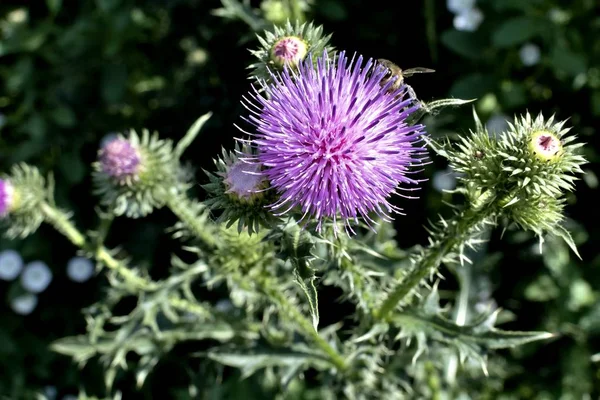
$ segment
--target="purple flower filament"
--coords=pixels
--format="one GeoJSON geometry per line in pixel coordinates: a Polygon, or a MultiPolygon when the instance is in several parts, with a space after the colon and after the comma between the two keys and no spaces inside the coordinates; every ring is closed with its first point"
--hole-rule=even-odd
{"type": "Polygon", "coordinates": [[[100,154],[100,161],[103,172],[120,182],[124,182],[128,178],[136,178],[138,172],[140,161],[140,156],[138,150],[134,148],[130,142],[122,138],[115,138],[104,145],[100,154]]]}
{"type": "Polygon", "coordinates": [[[298,73],[286,68],[282,74],[274,77],[274,85],[262,85],[268,96],[264,97],[255,89],[251,96],[253,102],[246,99],[245,106],[252,113],[247,120],[255,126],[257,133],[252,134],[251,144],[257,149],[256,161],[263,165],[265,174],[271,185],[280,195],[280,199],[269,207],[278,215],[282,215],[299,206],[303,213],[302,220],[308,216],[317,220],[317,230],[321,230],[324,218],[341,219],[351,232],[350,220],[358,224],[358,217],[362,217],[371,229],[377,223],[368,215],[373,212],[386,221],[392,220],[389,214],[400,211],[389,202],[389,197],[406,184],[415,184],[419,181],[409,177],[409,167],[421,164],[425,153],[422,143],[423,125],[406,125],[406,118],[419,107],[409,98],[405,100],[406,85],[391,93],[386,93],[392,84],[392,79],[383,88],[380,84],[388,71],[370,59],[364,66],[362,56],[348,60],[343,51],[336,62],[328,59],[326,53],[318,59],[316,71],[311,57],[299,64],[298,73]]]}
{"type": "Polygon", "coordinates": [[[0,178],[0,218],[5,217],[8,213],[11,206],[13,195],[13,188],[11,184],[6,180],[0,178]]]}

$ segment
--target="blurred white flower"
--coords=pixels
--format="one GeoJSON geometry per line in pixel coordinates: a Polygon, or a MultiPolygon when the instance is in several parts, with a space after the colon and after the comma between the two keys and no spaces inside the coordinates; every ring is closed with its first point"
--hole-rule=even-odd
{"type": "Polygon", "coordinates": [[[72,281],[81,283],[87,281],[93,274],[94,270],[94,266],[92,262],[87,258],[77,256],[79,257],[74,257],[69,260],[67,266],[67,275],[72,281]]]}
{"type": "Polygon", "coordinates": [[[215,308],[218,311],[224,313],[231,311],[234,307],[231,301],[227,299],[221,299],[216,303],[215,308]]]}
{"type": "Polygon", "coordinates": [[[525,43],[521,48],[519,52],[520,58],[522,63],[526,66],[532,66],[538,63],[540,59],[541,53],[540,48],[536,45],[532,43],[525,43]]]}
{"type": "Polygon", "coordinates": [[[36,307],[38,302],[38,299],[36,295],[31,293],[26,293],[16,297],[11,300],[11,307],[16,314],[23,315],[27,315],[31,313],[36,307]]]}
{"type": "Polygon", "coordinates": [[[475,4],[475,0],[447,0],[447,9],[451,12],[455,14],[457,14],[461,12],[472,8],[475,4]]]}
{"type": "Polygon", "coordinates": [[[453,190],[456,186],[456,182],[457,174],[451,169],[449,168],[443,171],[437,171],[433,174],[432,183],[433,186],[437,191],[442,192],[448,190],[453,190]]]}
{"type": "Polygon", "coordinates": [[[0,279],[8,281],[13,280],[17,277],[22,270],[23,266],[23,259],[17,251],[13,250],[6,250],[1,252],[0,253],[0,279]]]}
{"type": "Polygon", "coordinates": [[[25,8],[22,8],[14,10],[7,14],[6,19],[8,21],[13,24],[20,24],[26,22],[28,19],[28,12],[25,8]]]}
{"type": "Polygon", "coordinates": [[[455,29],[460,31],[473,32],[477,30],[480,25],[483,21],[484,17],[483,13],[477,8],[474,7],[469,9],[463,10],[454,17],[453,24],[455,29]]]}
{"type": "Polygon", "coordinates": [[[557,24],[564,24],[568,22],[571,18],[572,16],[570,12],[557,8],[553,8],[549,10],[548,15],[549,19],[553,22],[557,24]]]}
{"type": "Polygon", "coordinates": [[[52,280],[53,276],[51,271],[47,265],[41,261],[35,261],[26,265],[21,276],[21,283],[24,289],[33,293],[39,293],[44,291],[48,286],[52,280]]]}
{"type": "Polygon", "coordinates": [[[507,115],[501,114],[497,114],[490,117],[486,123],[485,126],[489,134],[498,134],[506,130],[510,126],[508,125],[509,119],[507,115]]]}

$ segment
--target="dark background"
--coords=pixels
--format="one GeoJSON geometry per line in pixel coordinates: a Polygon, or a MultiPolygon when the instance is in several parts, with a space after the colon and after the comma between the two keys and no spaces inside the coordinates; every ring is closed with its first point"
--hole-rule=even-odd
{"type": "MultiPolygon", "coordinates": [[[[600,11],[593,0],[478,1],[486,19],[473,34],[452,29],[452,16],[443,1],[417,1],[409,2],[316,0],[310,15],[332,36],[332,44],[338,49],[391,60],[405,69],[418,66],[436,69],[436,73],[411,77],[409,82],[423,101],[446,97],[479,98],[475,105],[483,120],[495,114],[513,115],[529,111],[568,120],[586,146],[588,179],[578,182],[576,195],[569,196],[568,217],[584,261],[577,261],[572,253],[555,269],[556,254],[543,257],[532,255],[533,236],[494,233],[487,252],[503,256],[490,273],[495,303],[519,316],[506,329],[558,331],[557,340],[502,355],[524,369],[505,380],[505,390],[522,398],[539,398],[542,389],[554,399],[565,393],[575,399],[586,393],[598,395],[599,367],[589,357],[600,351],[599,258],[597,253],[599,234],[596,208],[600,201],[592,173],[596,169],[600,109],[600,11]],[[525,41],[539,45],[542,55],[539,64],[526,68],[519,60],[518,50],[525,41]],[[548,275],[558,291],[548,300],[535,295],[536,283],[548,275]],[[573,306],[574,282],[583,283],[593,292],[582,304],[573,306]],[[555,23],[548,15],[555,8],[572,15],[566,23],[555,23]]],[[[27,10],[27,20],[0,34],[0,111],[7,119],[0,131],[0,172],[23,160],[55,175],[57,203],[73,211],[79,227],[91,230],[95,225],[94,198],[91,194],[90,163],[94,161],[100,140],[108,133],[146,127],[176,141],[199,116],[211,110],[214,115],[183,158],[197,168],[197,183],[207,182],[201,169],[213,170],[213,159],[223,146],[231,149],[242,110],[240,98],[249,88],[247,65],[253,61],[247,49],[258,46],[250,29],[244,22],[216,17],[210,11],[221,7],[220,1],[184,0],[158,1],[66,0],[52,13],[52,1],[21,2],[1,1],[0,14],[4,22],[15,9],[27,10]]],[[[93,365],[80,372],[69,360],[45,349],[52,339],[85,332],[80,309],[100,299],[106,281],[99,276],[81,285],[67,280],[64,267],[76,250],[50,227],[42,227],[34,236],[22,241],[0,240],[0,249],[17,249],[26,261],[41,259],[51,267],[55,277],[32,314],[24,317],[14,314],[9,304],[19,282],[0,282],[0,291],[6,299],[0,306],[0,395],[26,399],[26,393],[50,385],[58,388],[59,395],[77,392],[78,386],[101,388],[101,374],[93,365]]],[[[167,266],[169,251],[177,246],[163,230],[174,222],[169,213],[159,211],[142,221],[116,221],[108,245],[122,244],[137,262],[167,266]]],[[[428,218],[447,211],[440,202],[451,198],[436,191],[429,180],[423,187],[420,200],[396,200],[408,215],[396,218],[399,245],[406,247],[425,242],[427,233],[422,228],[428,218]]],[[[463,134],[473,126],[470,105],[425,120],[432,136],[463,134]]],[[[166,368],[185,361],[168,358],[160,368],[160,382],[149,380],[146,399],[168,381],[172,387],[183,385],[180,368],[166,368]]],[[[432,154],[433,163],[426,168],[425,178],[445,168],[445,162],[432,154]]],[[[152,276],[164,276],[167,269],[151,268],[152,276]]],[[[560,256],[567,250],[551,241],[560,256]]],[[[202,199],[202,191],[196,186],[195,194],[202,199]]]]}

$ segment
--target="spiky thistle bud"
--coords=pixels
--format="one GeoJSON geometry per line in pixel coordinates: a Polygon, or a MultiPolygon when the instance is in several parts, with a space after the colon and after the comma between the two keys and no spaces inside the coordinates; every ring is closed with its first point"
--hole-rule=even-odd
{"type": "Polygon", "coordinates": [[[296,66],[306,55],[308,51],[308,46],[306,42],[300,38],[295,36],[280,38],[273,46],[271,49],[271,59],[277,67],[282,68],[286,65],[296,66]]]}
{"type": "Polygon", "coordinates": [[[583,173],[580,166],[587,161],[577,151],[584,143],[571,143],[576,139],[575,135],[566,136],[572,128],[564,128],[565,121],[555,122],[553,116],[545,120],[541,113],[534,120],[528,112],[525,116],[515,119],[514,124],[509,124],[508,130],[502,133],[498,142],[498,154],[503,157],[502,168],[507,180],[526,193],[526,197],[537,196],[544,194],[555,197],[561,196],[565,190],[572,191],[574,181],[578,179],[575,175],[583,173]]]}
{"type": "Polygon", "coordinates": [[[118,136],[104,143],[98,153],[98,160],[94,165],[94,171],[93,178],[95,186],[95,193],[101,196],[101,204],[111,208],[115,215],[125,215],[132,218],[142,217],[152,212],[154,208],[159,208],[163,206],[171,189],[186,185],[181,179],[181,170],[177,156],[173,152],[172,142],[168,140],[160,140],[157,133],[152,134],[147,130],[143,130],[141,137],[132,129],[128,137],[118,136]]]}
{"type": "Polygon", "coordinates": [[[13,167],[10,175],[0,177],[0,222],[1,224],[0,231],[4,231],[4,235],[10,238],[25,237],[37,230],[37,229],[44,219],[41,207],[46,197],[45,181],[37,169],[24,164],[20,164],[13,167]]]}
{"type": "Polygon", "coordinates": [[[264,31],[264,37],[258,36],[261,47],[255,50],[250,50],[253,55],[259,60],[248,67],[253,70],[250,75],[252,79],[269,81],[273,78],[271,72],[282,71],[284,66],[295,67],[303,60],[310,55],[318,56],[323,54],[324,49],[328,53],[333,53],[333,48],[328,43],[331,35],[323,36],[323,30],[322,26],[315,27],[312,23],[306,23],[300,24],[297,20],[294,26],[288,21],[284,27],[274,26],[272,31],[264,31]]]}
{"type": "Polygon", "coordinates": [[[209,196],[205,204],[213,210],[223,210],[218,220],[220,222],[227,221],[227,228],[237,221],[239,232],[246,226],[250,234],[258,232],[260,226],[270,227],[277,223],[279,219],[273,216],[265,207],[276,199],[271,191],[267,191],[268,185],[259,165],[255,163],[249,163],[238,157],[237,153],[241,152],[237,144],[234,152],[229,152],[224,149],[221,157],[214,161],[217,168],[217,173],[205,172],[210,180],[209,184],[203,185],[209,196]]]}
{"type": "Polygon", "coordinates": [[[497,207],[497,215],[526,229],[534,232],[541,238],[544,233],[554,233],[563,236],[565,231],[559,225],[563,218],[563,196],[566,191],[572,191],[574,182],[582,172],[581,167],[586,161],[576,150],[584,144],[574,142],[576,135],[567,135],[571,128],[564,128],[565,121],[556,122],[553,117],[545,119],[542,114],[533,119],[529,113],[508,124],[508,128],[498,136],[490,136],[475,114],[476,130],[466,137],[461,137],[458,145],[451,149],[447,146],[432,143],[435,150],[450,161],[450,166],[456,171],[462,174],[459,190],[467,195],[472,208],[497,207]]]}

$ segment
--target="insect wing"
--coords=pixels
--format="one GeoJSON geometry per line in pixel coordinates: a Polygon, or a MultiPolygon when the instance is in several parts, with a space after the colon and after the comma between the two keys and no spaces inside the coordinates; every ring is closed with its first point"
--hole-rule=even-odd
{"type": "Polygon", "coordinates": [[[435,72],[435,70],[427,68],[420,67],[417,67],[408,69],[402,71],[402,74],[406,77],[410,76],[417,73],[431,73],[435,72]]]}

